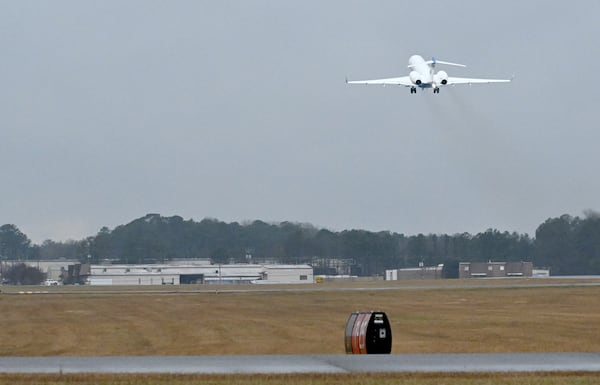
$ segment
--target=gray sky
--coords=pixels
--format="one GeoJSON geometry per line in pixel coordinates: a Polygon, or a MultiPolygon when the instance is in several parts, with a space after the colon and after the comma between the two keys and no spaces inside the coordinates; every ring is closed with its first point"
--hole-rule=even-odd
{"type": "Polygon", "coordinates": [[[398,231],[406,234],[476,232],[490,228],[531,233],[548,217],[600,208],[598,82],[600,2],[500,1],[253,1],[0,1],[0,224],[14,223],[35,242],[84,238],[105,226],[114,227],[151,212],[199,220],[207,216],[226,221],[255,220],[308,222],[335,230],[354,228],[398,231]],[[444,68],[452,77],[516,77],[514,83],[446,88],[438,95],[427,92],[411,95],[406,87],[346,86],[343,78],[364,79],[407,75],[406,61],[412,53],[467,64],[467,68],[444,68]]]}

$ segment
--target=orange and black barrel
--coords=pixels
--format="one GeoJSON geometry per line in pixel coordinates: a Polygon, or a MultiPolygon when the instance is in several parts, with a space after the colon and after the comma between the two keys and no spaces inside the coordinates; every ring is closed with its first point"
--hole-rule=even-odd
{"type": "Polygon", "coordinates": [[[351,314],[348,319],[345,330],[345,349],[347,354],[390,354],[392,346],[392,334],[390,324],[384,311],[358,311],[351,314]]]}

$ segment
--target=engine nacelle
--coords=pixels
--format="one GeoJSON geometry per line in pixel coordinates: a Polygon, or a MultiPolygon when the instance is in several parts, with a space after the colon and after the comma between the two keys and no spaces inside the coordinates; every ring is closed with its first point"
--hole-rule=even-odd
{"type": "Polygon", "coordinates": [[[409,77],[412,83],[418,85],[420,85],[422,82],[420,74],[416,71],[412,71],[409,73],[409,77]]]}
{"type": "Polygon", "coordinates": [[[446,85],[448,80],[448,76],[446,72],[444,71],[438,71],[434,76],[434,82],[437,84],[446,85]]]}

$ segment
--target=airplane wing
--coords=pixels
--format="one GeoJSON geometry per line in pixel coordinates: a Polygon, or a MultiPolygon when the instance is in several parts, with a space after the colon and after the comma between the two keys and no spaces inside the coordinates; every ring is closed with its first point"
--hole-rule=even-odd
{"type": "Polygon", "coordinates": [[[447,85],[466,84],[481,84],[498,83],[502,83],[511,82],[512,79],[484,79],[470,78],[448,77],[447,80],[447,85]]]}
{"type": "Polygon", "coordinates": [[[388,78],[384,79],[364,80],[350,81],[346,80],[346,84],[355,84],[378,85],[393,85],[410,86],[414,86],[409,77],[410,76],[402,76],[404,77],[388,78]]]}

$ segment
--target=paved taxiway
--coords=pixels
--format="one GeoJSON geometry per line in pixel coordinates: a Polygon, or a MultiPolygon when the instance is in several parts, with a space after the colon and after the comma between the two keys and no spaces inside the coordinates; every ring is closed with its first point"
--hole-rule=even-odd
{"type": "Polygon", "coordinates": [[[510,353],[508,354],[410,354],[388,355],[262,355],[230,356],[166,356],[84,357],[0,357],[0,373],[168,373],[191,374],[250,374],[317,373],[384,372],[535,372],[600,371],[600,353],[510,353]]]}
{"type": "Polygon", "coordinates": [[[182,287],[156,290],[150,286],[146,286],[142,289],[113,289],[109,286],[97,287],[93,290],[76,286],[64,288],[54,287],[50,290],[31,290],[27,291],[15,290],[15,287],[4,288],[2,295],[40,295],[103,294],[221,294],[252,293],[271,293],[292,292],[297,293],[326,292],[379,291],[405,291],[429,290],[476,289],[530,288],[563,287],[600,287],[600,282],[555,282],[551,279],[541,279],[537,282],[520,283],[516,280],[489,284],[484,283],[452,284],[453,285],[438,283],[429,285],[391,286],[383,285],[379,286],[335,287],[322,287],[311,285],[304,287],[295,286],[290,288],[280,286],[273,288],[263,285],[250,288],[225,288],[221,287],[208,289],[189,289],[182,287]]]}

